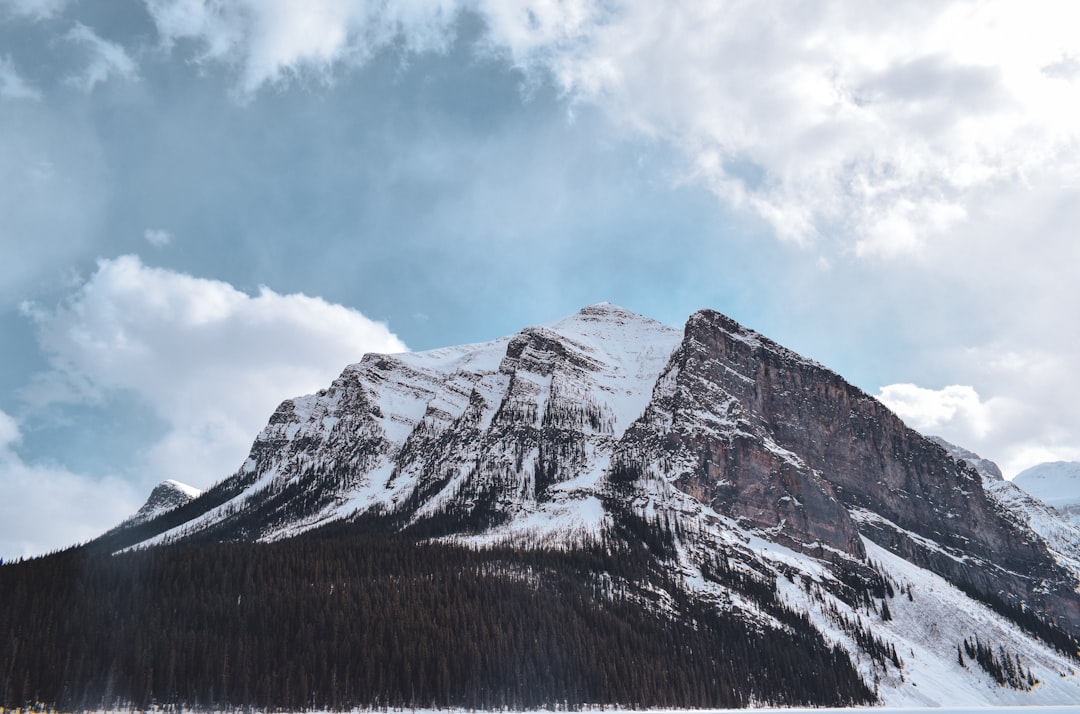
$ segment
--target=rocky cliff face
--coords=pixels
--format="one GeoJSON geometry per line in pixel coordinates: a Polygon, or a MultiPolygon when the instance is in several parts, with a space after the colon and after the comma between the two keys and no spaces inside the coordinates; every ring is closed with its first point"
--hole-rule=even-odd
{"type": "Polygon", "coordinates": [[[679,487],[716,509],[792,548],[821,557],[831,551],[861,557],[860,533],[904,558],[969,589],[988,594],[1007,593],[1014,603],[1030,603],[1075,627],[1080,621],[1075,577],[1049,552],[1046,542],[987,493],[977,472],[935,443],[910,429],[883,405],[828,370],[743,327],[719,313],[704,310],[689,318],[683,339],[662,376],[645,415],[629,432],[623,449],[644,472],[660,470],[679,487]]]}
{"type": "Polygon", "coordinates": [[[1080,613],[1070,577],[1056,564],[1038,538],[1020,527],[986,493],[975,470],[951,458],[941,447],[909,428],[888,409],[835,374],[742,327],[718,313],[706,311],[690,317],[683,346],[692,340],[697,351],[714,359],[716,366],[709,371],[709,381],[734,396],[782,448],[795,454],[832,486],[838,499],[859,519],[862,532],[883,546],[954,581],[994,592],[1001,588],[1023,600],[1035,598],[1052,613],[1080,623],[1080,613]],[[1048,589],[1062,596],[1043,600],[1039,593],[1048,589]]]}
{"type": "MultiPolygon", "coordinates": [[[[885,594],[879,561],[896,558],[894,568],[907,573],[909,624],[930,612],[910,595],[917,582],[949,582],[1005,612],[1036,612],[1035,625],[1080,635],[1080,599],[1066,558],[987,489],[975,469],[907,427],[881,404],[827,369],[710,310],[691,315],[682,333],[612,305],[596,305],[566,319],[488,343],[403,355],[367,355],[318,394],[287,400],[276,410],[239,471],[194,501],[140,527],[114,530],[102,544],[113,549],[193,538],[270,540],[287,537],[333,521],[365,519],[424,538],[450,536],[470,542],[561,543],[594,542],[605,533],[631,534],[661,550],[688,589],[722,607],[754,612],[743,595],[709,576],[718,569],[775,582],[791,607],[818,621],[825,636],[854,652],[868,651],[858,608],[885,594]],[[802,583],[802,589],[784,590],[784,582],[802,583]]],[[[969,611],[949,627],[955,641],[929,645],[890,630],[912,653],[923,652],[929,673],[955,659],[955,645],[990,621],[980,605],[964,600],[969,611]]],[[[1014,633],[1009,641],[1051,667],[1055,657],[1014,633]]],[[[865,675],[901,690],[909,680],[879,671],[872,657],[865,675]]]]}

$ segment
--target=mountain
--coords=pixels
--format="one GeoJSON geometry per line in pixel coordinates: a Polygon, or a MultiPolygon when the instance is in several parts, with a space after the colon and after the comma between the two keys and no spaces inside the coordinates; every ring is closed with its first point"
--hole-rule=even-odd
{"type": "Polygon", "coordinates": [[[1031,495],[1039,499],[1048,505],[1070,514],[1080,517],[1080,462],[1069,462],[1059,461],[1040,464],[1029,468],[1016,475],[1013,482],[1031,495]]]}
{"type": "Polygon", "coordinates": [[[982,475],[983,485],[989,496],[1019,520],[1025,528],[1029,529],[1042,539],[1047,549],[1062,566],[1064,566],[1080,584],[1080,530],[1076,516],[1050,506],[1012,482],[1003,480],[999,467],[995,463],[968,450],[950,443],[939,437],[931,436],[931,440],[940,445],[955,458],[975,468],[982,475]]]}
{"type": "MultiPolygon", "coordinates": [[[[191,501],[142,522],[126,522],[83,548],[43,566],[58,593],[75,579],[98,596],[27,602],[26,620],[67,608],[79,609],[66,640],[42,640],[33,648],[79,663],[73,640],[92,651],[115,650],[115,670],[102,658],[84,660],[113,686],[70,694],[70,706],[96,705],[121,688],[129,701],[204,702],[231,706],[314,707],[408,705],[484,707],[630,703],[648,706],[846,705],[876,701],[894,705],[1047,704],[1080,700],[1077,666],[1080,613],[1075,548],[1043,533],[961,455],[914,432],[876,400],[824,367],[709,309],[694,313],[680,331],[612,305],[600,303],[556,322],[487,343],[396,355],[367,355],[319,393],[284,401],[273,414],[238,471],[191,501]],[[109,626],[161,633],[141,647],[113,637],[109,626]],[[120,684],[124,658],[157,665],[120,684]],[[107,614],[131,610],[133,592],[145,592],[130,623],[107,614]]],[[[0,597],[9,578],[13,593],[32,569],[0,569],[0,597]]],[[[29,663],[20,682],[48,679],[29,663]]]]}
{"type": "Polygon", "coordinates": [[[1004,481],[1004,477],[998,465],[993,461],[980,456],[974,452],[951,443],[938,436],[928,436],[929,440],[941,446],[956,460],[965,463],[975,469],[980,475],[985,483],[1004,481]]]}
{"type": "Polygon", "coordinates": [[[169,479],[155,486],[144,505],[122,525],[129,527],[152,520],[162,514],[175,509],[197,498],[202,492],[201,490],[180,482],[169,479]]]}

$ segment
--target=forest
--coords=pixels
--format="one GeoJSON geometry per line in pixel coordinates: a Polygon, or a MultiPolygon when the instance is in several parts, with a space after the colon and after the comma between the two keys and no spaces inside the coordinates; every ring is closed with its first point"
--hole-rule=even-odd
{"type": "Polygon", "coordinates": [[[662,565],[663,532],[633,522],[595,542],[571,548],[474,547],[377,532],[358,525],[341,525],[274,543],[184,543],[116,554],[86,546],[0,567],[0,708],[21,709],[42,706],[68,711],[114,707],[250,708],[289,710],[403,707],[525,708],[617,704],[636,707],[737,707],[755,704],[844,706],[872,702],[876,695],[860,680],[844,651],[827,645],[801,615],[785,610],[759,581],[719,567],[710,577],[746,591],[785,626],[769,630],[694,599],[675,584],[662,565]],[[651,544],[633,535],[652,531],[651,544]]]}

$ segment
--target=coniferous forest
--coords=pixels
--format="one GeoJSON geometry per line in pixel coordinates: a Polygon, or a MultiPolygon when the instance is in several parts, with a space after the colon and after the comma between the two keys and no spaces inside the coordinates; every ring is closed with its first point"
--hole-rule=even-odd
{"type": "MultiPolygon", "coordinates": [[[[0,568],[0,707],[16,709],[42,705],[68,711],[112,706],[285,709],[424,706],[478,708],[573,707],[585,704],[620,704],[629,706],[736,707],[753,703],[849,705],[874,699],[842,651],[828,646],[802,616],[782,608],[762,585],[732,574],[731,586],[744,589],[785,627],[767,630],[692,599],[666,577],[655,547],[625,536],[569,549],[473,548],[376,533],[354,526],[337,527],[274,543],[187,543],[118,554],[78,548],[0,568]]],[[[710,577],[724,579],[722,568],[710,577]]]]}

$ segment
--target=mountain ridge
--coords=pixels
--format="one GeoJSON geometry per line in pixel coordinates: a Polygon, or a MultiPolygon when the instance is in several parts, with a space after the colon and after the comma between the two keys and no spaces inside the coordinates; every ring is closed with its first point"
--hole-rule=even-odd
{"type": "Polygon", "coordinates": [[[689,491],[756,530],[775,529],[772,538],[789,547],[863,556],[860,533],[966,587],[1034,601],[1051,616],[1080,623],[1080,602],[1067,584],[1070,578],[1037,539],[1021,531],[985,493],[978,473],[908,427],[879,402],[834,373],[717,312],[705,309],[690,316],[680,340],[676,330],[614,305],[600,303],[561,320],[488,343],[401,355],[370,355],[346,369],[328,390],[283,402],[259,436],[244,467],[222,485],[241,491],[197,520],[154,537],[157,543],[199,529],[274,539],[373,508],[410,514],[407,527],[474,533],[495,529],[502,537],[565,530],[569,521],[584,533],[598,534],[605,521],[601,504],[610,497],[610,467],[631,465],[638,450],[649,448],[647,469],[678,460],[681,469],[667,469],[676,490],[689,491]],[[296,509],[300,491],[310,504],[299,517],[282,515],[285,508],[296,509]],[[1062,592],[1062,599],[1041,598],[1046,589],[1062,592]]]}
{"type": "Polygon", "coordinates": [[[908,428],[880,402],[821,365],[712,310],[697,311],[680,331],[611,304],[596,304],[569,317],[486,343],[394,355],[367,355],[318,393],[286,400],[275,410],[240,469],[193,500],[143,523],[123,524],[85,548],[99,554],[249,541],[284,542],[344,529],[377,537],[533,552],[555,547],[568,553],[629,548],[652,565],[622,577],[614,560],[584,578],[606,600],[634,602],[675,623],[704,606],[723,622],[747,623],[767,639],[796,631],[809,658],[838,647],[874,695],[889,704],[1054,703],[1080,698],[1075,666],[1080,623],[1077,570],[1068,530],[1040,533],[1032,507],[1018,517],[1017,501],[960,457],[908,428]]]}

